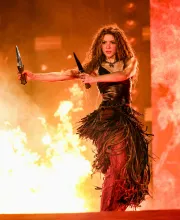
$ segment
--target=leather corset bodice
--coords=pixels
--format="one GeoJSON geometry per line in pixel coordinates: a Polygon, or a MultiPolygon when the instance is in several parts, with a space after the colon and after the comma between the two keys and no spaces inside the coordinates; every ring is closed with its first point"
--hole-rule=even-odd
{"type": "MultiPolygon", "coordinates": [[[[101,82],[97,83],[98,88],[103,97],[103,101],[116,101],[122,104],[130,104],[131,100],[130,92],[131,90],[131,79],[127,79],[127,80],[119,82],[101,82]]],[[[110,74],[110,72],[106,69],[101,66],[100,65],[99,71],[99,75],[110,74]]]]}

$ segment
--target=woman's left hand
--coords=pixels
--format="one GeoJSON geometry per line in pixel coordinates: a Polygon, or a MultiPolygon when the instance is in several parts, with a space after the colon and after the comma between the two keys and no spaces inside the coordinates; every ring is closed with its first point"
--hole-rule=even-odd
{"type": "Polygon", "coordinates": [[[81,73],[79,76],[79,77],[82,81],[84,83],[91,83],[89,84],[97,82],[96,80],[96,76],[93,76],[89,74],[85,73],[81,73]]]}

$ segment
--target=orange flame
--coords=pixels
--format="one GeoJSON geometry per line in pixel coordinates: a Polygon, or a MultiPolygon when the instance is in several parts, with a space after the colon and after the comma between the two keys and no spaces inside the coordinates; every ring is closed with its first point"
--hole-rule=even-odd
{"type": "MultiPolygon", "coordinates": [[[[26,134],[22,131],[20,127],[14,128],[8,128],[0,131],[1,150],[0,157],[0,175],[1,179],[0,184],[0,192],[1,198],[0,203],[0,213],[26,213],[79,212],[84,212],[89,210],[85,203],[85,199],[78,196],[79,193],[76,186],[87,178],[91,173],[91,166],[89,161],[82,155],[82,151],[86,150],[86,146],[82,146],[78,137],[74,132],[71,121],[70,113],[75,110],[82,110],[82,102],[64,101],[60,103],[58,110],[54,114],[55,117],[59,116],[60,122],[52,132],[50,130],[45,118],[39,117],[39,120],[41,120],[42,126],[46,128],[46,132],[42,138],[42,142],[46,148],[46,161],[42,163],[38,162],[41,156],[37,152],[33,152],[27,148],[28,141],[26,134]]],[[[71,90],[73,100],[78,100],[82,97],[83,93],[76,83],[71,90]]]]}

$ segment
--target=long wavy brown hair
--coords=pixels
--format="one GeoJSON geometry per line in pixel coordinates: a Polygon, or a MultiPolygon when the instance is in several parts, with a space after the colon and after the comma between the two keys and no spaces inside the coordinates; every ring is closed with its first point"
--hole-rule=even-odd
{"type": "Polygon", "coordinates": [[[123,60],[126,67],[126,62],[131,58],[135,56],[134,52],[123,30],[119,28],[116,24],[111,24],[113,25],[107,25],[100,28],[94,36],[93,40],[88,52],[87,53],[86,58],[84,62],[84,67],[86,72],[89,73],[93,72],[96,68],[97,69],[106,58],[102,51],[101,47],[104,35],[109,34],[113,35],[115,39],[117,45],[116,60],[123,60]]]}

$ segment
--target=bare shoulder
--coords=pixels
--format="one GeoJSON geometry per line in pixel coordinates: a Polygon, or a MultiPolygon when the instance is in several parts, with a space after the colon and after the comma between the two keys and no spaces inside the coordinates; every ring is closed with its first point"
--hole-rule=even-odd
{"type": "Polygon", "coordinates": [[[134,56],[126,60],[125,65],[127,66],[131,65],[135,65],[137,62],[137,58],[134,56]]]}
{"type": "Polygon", "coordinates": [[[136,57],[132,57],[128,59],[125,63],[125,67],[123,71],[125,73],[127,77],[131,77],[135,75],[137,70],[137,66],[138,64],[137,59],[136,57]]]}

